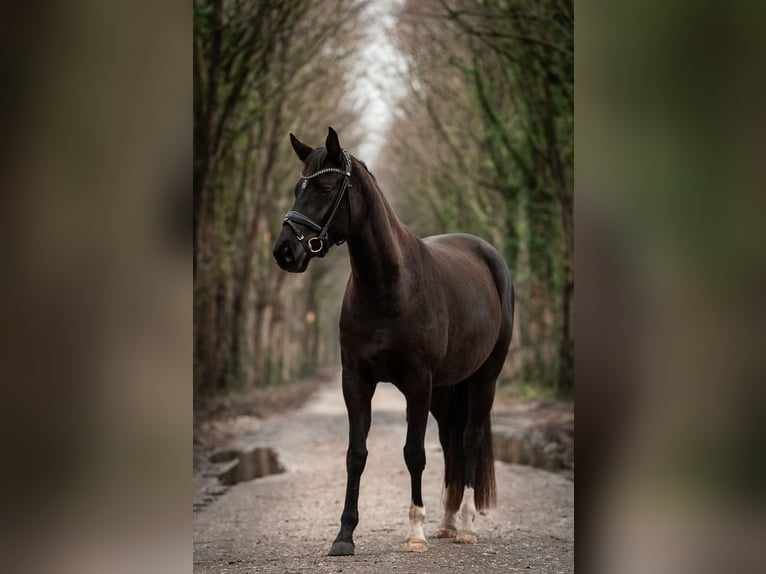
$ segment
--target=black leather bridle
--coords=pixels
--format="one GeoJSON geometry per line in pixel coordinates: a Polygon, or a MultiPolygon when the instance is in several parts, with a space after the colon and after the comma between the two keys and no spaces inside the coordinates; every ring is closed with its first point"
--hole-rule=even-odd
{"type": "MultiPolygon", "coordinates": [[[[326,253],[325,248],[328,237],[328,230],[344,196],[350,186],[351,160],[349,153],[345,149],[341,149],[346,161],[345,170],[334,168],[321,169],[310,175],[301,175],[305,185],[306,181],[323,174],[332,172],[344,175],[344,179],[329,216],[324,226],[319,225],[311,219],[296,211],[290,211],[284,216],[283,224],[287,224],[295,234],[310,256],[323,257],[326,253]],[[299,224],[309,228],[318,233],[318,235],[310,238],[304,243],[305,236],[294,224],[299,224]]],[[[345,239],[335,241],[336,246],[342,244],[345,239]]],[[[350,212],[350,198],[349,200],[349,214],[350,212]]]]}

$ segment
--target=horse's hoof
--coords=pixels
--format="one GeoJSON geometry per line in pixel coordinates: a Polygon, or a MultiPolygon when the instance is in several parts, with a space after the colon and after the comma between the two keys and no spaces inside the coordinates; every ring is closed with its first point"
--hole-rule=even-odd
{"type": "Polygon", "coordinates": [[[404,544],[401,549],[402,552],[425,552],[428,548],[427,543],[425,539],[411,538],[407,538],[404,544]]]}
{"type": "Polygon", "coordinates": [[[354,555],[355,547],[354,542],[342,541],[335,541],[332,545],[331,549],[328,553],[328,556],[343,556],[354,555]]]}
{"type": "Polygon", "coordinates": [[[455,543],[470,544],[476,544],[478,541],[477,536],[473,532],[466,530],[462,530],[457,533],[455,539],[455,543]]]}
{"type": "Polygon", "coordinates": [[[455,538],[457,532],[455,528],[447,527],[440,527],[431,537],[440,539],[447,538],[455,538]]]}

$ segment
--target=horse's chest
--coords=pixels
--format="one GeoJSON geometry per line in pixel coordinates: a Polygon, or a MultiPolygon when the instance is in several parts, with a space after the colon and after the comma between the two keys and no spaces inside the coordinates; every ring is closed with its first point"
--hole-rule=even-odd
{"type": "Polygon", "coordinates": [[[341,343],[343,348],[359,358],[369,360],[384,358],[399,352],[403,342],[401,337],[397,334],[396,330],[390,326],[370,324],[359,324],[347,329],[341,328],[341,343]]]}
{"type": "Polygon", "coordinates": [[[434,354],[424,334],[425,329],[418,329],[416,324],[402,327],[402,321],[380,321],[378,322],[352,326],[345,329],[341,325],[341,343],[344,354],[375,374],[378,380],[393,380],[402,369],[408,369],[415,357],[419,361],[434,354]]]}

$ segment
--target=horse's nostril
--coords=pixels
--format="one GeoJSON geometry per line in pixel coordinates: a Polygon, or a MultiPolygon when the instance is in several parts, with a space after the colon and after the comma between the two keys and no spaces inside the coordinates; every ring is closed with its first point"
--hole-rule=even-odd
{"type": "Polygon", "coordinates": [[[283,261],[288,264],[293,262],[294,258],[290,246],[286,243],[281,250],[281,253],[283,261]]]}

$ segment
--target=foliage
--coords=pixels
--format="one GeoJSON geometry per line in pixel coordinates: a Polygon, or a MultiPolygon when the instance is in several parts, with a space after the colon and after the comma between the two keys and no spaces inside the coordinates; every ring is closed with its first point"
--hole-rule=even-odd
{"type": "MultiPolygon", "coordinates": [[[[392,194],[404,221],[421,235],[458,231],[481,235],[500,248],[513,271],[517,297],[516,332],[504,378],[568,393],[573,385],[573,74],[573,3],[569,0],[406,0],[398,10],[394,39],[407,62],[404,82],[408,93],[400,102],[375,170],[382,187],[392,194]]],[[[336,359],[337,300],[343,284],[333,280],[332,270],[344,257],[336,250],[301,276],[283,274],[272,262],[271,247],[292,198],[288,188],[297,175],[297,164],[285,135],[292,130],[307,142],[322,142],[327,124],[341,130],[345,146],[353,150],[363,139],[358,127],[359,111],[347,95],[363,33],[366,2],[353,0],[196,0],[194,4],[194,343],[195,395],[200,396],[274,384],[314,370],[323,361],[336,359]]]]}
{"type": "Polygon", "coordinates": [[[345,77],[350,69],[349,57],[358,41],[357,24],[365,3],[350,0],[196,0],[194,7],[194,330],[195,394],[200,397],[236,388],[276,383],[315,366],[333,348],[320,345],[320,321],[309,323],[301,319],[310,309],[320,318],[325,310],[316,296],[325,271],[318,265],[304,276],[287,278],[272,262],[271,247],[291,197],[288,183],[295,180],[298,168],[286,136],[294,130],[308,141],[318,141],[328,122],[343,130],[350,146],[354,143],[355,108],[344,100],[345,77]]]}

